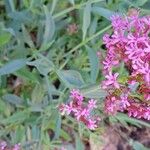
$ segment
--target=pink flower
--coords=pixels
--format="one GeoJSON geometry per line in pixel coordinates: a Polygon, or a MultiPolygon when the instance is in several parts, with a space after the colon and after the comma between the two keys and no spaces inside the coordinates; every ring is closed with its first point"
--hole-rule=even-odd
{"type": "Polygon", "coordinates": [[[67,115],[69,115],[73,110],[73,102],[72,101],[67,105],[65,105],[65,110],[67,115]]]}
{"type": "Polygon", "coordinates": [[[88,109],[91,110],[98,107],[96,105],[97,101],[93,99],[91,99],[90,101],[89,99],[88,105],[88,109]]]}
{"type": "Polygon", "coordinates": [[[136,59],[140,58],[144,56],[145,56],[145,54],[143,50],[143,49],[137,47],[137,45],[136,45],[132,43],[132,44],[129,45],[131,46],[126,46],[126,50],[125,54],[129,55],[128,56],[128,60],[129,59],[133,61],[136,59]]]}
{"type": "Polygon", "coordinates": [[[110,96],[112,95],[108,96],[105,100],[105,109],[106,113],[113,115],[116,114],[116,113],[118,109],[118,104],[117,103],[118,99],[114,96],[110,96]]]}
{"type": "Polygon", "coordinates": [[[96,130],[94,129],[97,128],[97,124],[96,120],[89,119],[87,125],[88,128],[92,130],[96,130]]]}
{"type": "Polygon", "coordinates": [[[103,62],[102,62],[104,67],[103,68],[104,72],[106,73],[111,71],[112,70],[112,66],[117,66],[119,62],[118,60],[114,60],[116,59],[112,57],[113,56],[108,55],[103,62]]]}
{"type": "Polygon", "coordinates": [[[20,144],[15,144],[15,145],[12,150],[21,150],[20,144]]]}
{"type": "Polygon", "coordinates": [[[150,93],[144,93],[144,98],[146,101],[150,101],[150,93]]]}
{"type": "Polygon", "coordinates": [[[145,63],[145,64],[141,70],[140,68],[140,72],[143,73],[145,81],[148,86],[150,86],[150,67],[149,63],[145,63]]]}
{"type": "Polygon", "coordinates": [[[120,97],[119,103],[120,109],[121,111],[125,110],[129,105],[130,107],[130,104],[128,100],[128,94],[122,94],[120,97]]]}
{"type": "Polygon", "coordinates": [[[75,115],[77,120],[79,121],[81,118],[82,117],[86,118],[86,117],[90,116],[89,112],[87,108],[83,108],[85,109],[77,110],[76,110],[74,115],[75,115]]]}
{"type": "Polygon", "coordinates": [[[112,19],[113,32],[111,35],[107,34],[104,35],[103,40],[106,47],[106,54],[102,64],[103,64],[103,68],[102,72],[106,79],[102,83],[102,88],[107,90],[108,95],[105,100],[105,109],[108,114],[116,114],[117,111],[128,112],[129,116],[132,116],[137,118],[141,118],[149,120],[150,118],[150,106],[146,101],[150,101],[150,39],[149,35],[150,31],[150,16],[145,16],[139,17],[139,11],[133,10],[130,15],[125,17],[118,16],[114,16],[110,19],[112,19]],[[125,74],[123,73],[118,74],[117,71],[121,69],[124,70],[125,74]],[[118,75],[121,83],[121,85],[117,82],[118,75]],[[124,64],[123,68],[119,68],[122,66],[118,64],[120,63],[124,64]]]}
{"type": "Polygon", "coordinates": [[[118,15],[115,15],[111,17],[113,29],[118,31],[119,29],[119,31],[124,30],[126,29],[128,24],[128,20],[123,19],[122,17],[118,15]]]}
{"type": "Polygon", "coordinates": [[[71,93],[70,97],[77,101],[78,104],[82,103],[83,99],[83,97],[79,91],[80,90],[73,89],[71,92],[71,93]]]}
{"type": "Polygon", "coordinates": [[[150,120],[150,108],[147,108],[143,115],[143,119],[144,118],[148,120],[150,120]]]}
{"type": "Polygon", "coordinates": [[[59,107],[59,109],[62,115],[67,114],[65,115],[69,115],[69,114],[74,117],[75,117],[77,121],[84,123],[88,128],[92,130],[96,128],[97,126],[97,124],[100,119],[97,118],[99,117],[94,117],[96,116],[91,114],[91,113],[93,110],[93,109],[97,108],[96,104],[96,100],[92,99],[89,100],[87,104],[83,103],[84,98],[85,99],[78,90],[73,89],[70,93],[71,101],[67,104],[61,104],[59,107]]]}
{"type": "Polygon", "coordinates": [[[4,150],[6,148],[7,144],[5,141],[0,141],[0,150],[4,150]]]}
{"type": "Polygon", "coordinates": [[[134,103],[130,103],[132,104],[128,107],[127,111],[128,109],[128,113],[130,117],[133,116],[133,117],[142,118],[149,120],[150,120],[150,107],[144,106],[139,105],[141,104],[134,103]]]}
{"type": "MultiPolygon", "coordinates": [[[[0,150],[6,150],[7,148],[10,149],[8,147],[10,146],[5,142],[7,141],[0,141],[0,150]]],[[[15,145],[11,147],[11,150],[21,150],[21,145],[19,144],[15,144],[15,145]]]]}
{"type": "Polygon", "coordinates": [[[119,73],[112,74],[112,72],[109,72],[109,74],[105,76],[106,80],[104,81],[103,82],[103,86],[102,84],[103,89],[109,88],[111,86],[115,88],[119,88],[120,86],[118,82],[117,83],[117,78],[119,75],[119,73]]]}

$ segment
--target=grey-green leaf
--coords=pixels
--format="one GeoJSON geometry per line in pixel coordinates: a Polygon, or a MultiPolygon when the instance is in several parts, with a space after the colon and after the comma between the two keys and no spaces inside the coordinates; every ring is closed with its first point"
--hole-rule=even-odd
{"type": "Polygon", "coordinates": [[[7,32],[3,32],[0,36],[0,47],[8,43],[11,37],[11,34],[7,32]]]}
{"type": "Polygon", "coordinates": [[[132,1],[131,4],[132,2],[135,6],[139,7],[137,6],[142,6],[149,0],[132,0],[132,1]]]}
{"type": "Polygon", "coordinates": [[[13,60],[9,62],[0,68],[0,75],[4,75],[12,73],[20,69],[26,65],[26,61],[28,60],[25,59],[15,59],[17,60],[13,60]]]}
{"type": "MultiPolygon", "coordinates": [[[[89,28],[89,36],[92,36],[96,31],[98,23],[98,17],[96,16],[94,16],[92,22],[91,20],[91,24],[89,28]]],[[[95,39],[91,40],[91,43],[94,44],[95,44],[95,39]]]]}
{"type": "Polygon", "coordinates": [[[26,110],[27,111],[19,111],[15,113],[11,116],[5,119],[1,120],[1,123],[6,124],[10,124],[13,123],[11,124],[16,123],[21,123],[30,116],[29,115],[30,112],[26,110]]]}
{"type": "Polygon", "coordinates": [[[84,83],[83,79],[81,75],[78,71],[72,70],[60,70],[62,71],[58,71],[57,73],[59,77],[66,85],[67,86],[70,88],[77,87],[81,87],[84,83]]]}
{"type": "Polygon", "coordinates": [[[75,136],[75,140],[76,144],[75,142],[76,146],[76,150],[84,150],[85,148],[82,141],[81,141],[80,137],[76,134],[75,136]]]}
{"type": "Polygon", "coordinates": [[[142,125],[143,126],[150,127],[150,124],[141,120],[139,120],[135,118],[130,117],[125,114],[121,113],[119,113],[115,116],[114,117],[120,121],[122,121],[122,120],[127,122],[138,127],[142,125]]]}
{"type": "Polygon", "coordinates": [[[132,144],[130,145],[132,145],[134,150],[148,150],[150,149],[146,147],[141,143],[140,143],[137,141],[132,141],[132,144]]]}
{"type": "Polygon", "coordinates": [[[88,27],[89,28],[91,21],[91,3],[87,3],[84,9],[83,16],[83,24],[82,28],[83,34],[83,39],[84,41],[87,33],[87,31],[88,27]]]}
{"type": "Polygon", "coordinates": [[[107,96],[107,92],[99,87],[101,86],[99,85],[95,85],[91,86],[91,85],[81,90],[81,92],[84,96],[88,98],[103,99],[107,96]]]}
{"type": "Polygon", "coordinates": [[[10,13],[14,11],[15,10],[14,1],[12,0],[4,0],[5,5],[7,13],[10,13]]]}
{"type": "Polygon", "coordinates": [[[86,50],[87,49],[90,62],[91,75],[91,79],[93,83],[95,83],[99,72],[99,62],[98,58],[96,54],[96,50],[95,52],[94,49],[93,49],[88,46],[86,46],[86,50]]]}
{"type": "Polygon", "coordinates": [[[100,7],[96,6],[93,6],[92,8],[92,12],[95,14],[102,16],[109,20],[112,18],[110,17],[116,14],[116,13],[112,11],[105,8],[100,7]]]}
{"type": "Polygon", "coordinates": [[[60,135],[61,127],[61,115],[59,113],[57,116],[55,130],[55,134],[54,139],[58,139],[60,135]]]}
{"type": "Polygon", "coordinates": [[[32,103],[36,103],[34,104],[39,103],[43,100],[43,99],[45,92],[43,87],[44,86],[40,84],[36,84],[33,90],[31,95],[32,101],[32,103]]]}
{"type": "Polygon", "coordinates": [[[51,9],[51,13],[52,15],[54,11],[58,2],[58,0],[53,0],[51,9]]]}
{"type": "Polygon", "coordinates": [[[42,47],[48,44],[51,40],[54,34],[55,30],[55,24],[54,20],[52,16],[48,10],[46,6],[44,6],[45,18],[46,16],[45,23],[45,29],[43,37],[43,40],[42,47]]]}
{"type": "Polygon", "coordinates": [[[40,73],[40,74],[45,75],[47,75],[51,70],[52,72],[54,65],[53,67],[53,63],[49,60],[49,62],[47,59],[41,58],[34,61],[30,62],[27,62],[27,64],[31,66],[35,66],[38,70],[40,73]]]}
{"type": "Polygon", "coordinates": [[[7,94],[3,96],[3,99],[8,102],[17,106],[22,106],[23,102],[23,101],[19,96],[12,94],[7,94]]]}
{"type": "Polygon", "coordinates": [[[75,5],[75,0],[67,0],[73,5],[75,5]]]}
{"type": "Polygon", "coordinates": [[[24,41],[32,48],[34,48],[34,44],[32,40],[30,35],[24,25],[22,25],[22,29],[24,41]]]}

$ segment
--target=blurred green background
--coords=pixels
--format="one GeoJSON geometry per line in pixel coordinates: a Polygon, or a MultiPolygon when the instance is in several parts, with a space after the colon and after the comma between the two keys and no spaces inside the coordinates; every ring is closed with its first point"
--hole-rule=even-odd
{"type": "MultiPolygon", "coordinates": [[[[141,150],[146,149],[141,142],[133,138],[120,129],[121,127],[129,131],[133,129],[137,130],[139,129],[149,131],[150,123],[131,118],[121,113],[114,117],[107,117],[102,112],[103,99],[106,93],[99,88],[100,82],[104,78],[101,73],[101,65],[96,53],[100,50],[104,52],[105,47],[102,42],[102,35],[107,32],[111,33],[111,26],[110,17],[117,14],[122,15],[126,15],[129,10],[134,8],[140,10],[141,15],[149,14],[150,0],[0,0],[0,139],[6,141],[11,145],[21,143],[22,149],[29,150],[59,150],[63,147],[68,150],[81,150],[85,149],[100,150],[104,148],[104,140],[108,138],[104,136],[105,131],[109,131],[111,127],[119,130],[119,134],[125,138],[125,142],[135,150],[141,150]],[[98,99],[99,113],[104,119],[97,130],[93,132],[89,130],[82,124],[78,123],[71,117],[62,117],[59,112],[58,106],[63,102],[68,102],[69,89],[76,88],[80,89],[85,97],[98,99]]],[[[114,146],[117,148],[114,141],[114,146]]]]}

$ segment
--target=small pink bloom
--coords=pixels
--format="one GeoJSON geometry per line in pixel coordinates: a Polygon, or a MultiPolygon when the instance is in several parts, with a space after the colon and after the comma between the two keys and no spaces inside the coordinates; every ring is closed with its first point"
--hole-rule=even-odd
{"type": "Polygon", "coordinates": [[[82,104],[83,99],[84,99],[80,92],[78,91],[80,90],[73,89],[71,92],[71,93],[70,97],[76,100],[79,105],[80,105],[81,102],[82,104]]]}
{"type": "Polygon", "coordinates": [[[94,108],[97,108],[96,104],[96,100],[92,99],[89,100],[87,104],[83,103],[84,98],[79,91],[80,90],[76,90],[74,89],[70,92],[70,96],[71,100],[68,104],[61,104],[59,107],[59,109],[62,115],[66,114],[67,115],[71,114],[72,116],[76,118],[77,121],[82,122],[90,129],[92,130],[96,128],[97,126],[98,121],[100,120],[99,117],[95,117],[95,115],[92,115],[91,112],[94,108]],[[92,119],[94,120],[95,118],[95,121],[92,121],[92,119]]]}
{"type": "Polygon", "coordinates": [[[4,150],[6,148],[7,144],[5,141],[0,141],[0,150],[4,150]]]}
{"type": "Polygon", "coordinates": [[[117,78],[119,75],[119,73],[112,74],[112,72],[109,72],[109,74],[105,76],[106,80],[104,81],[103,82],[103,86],[101,86],[105,89],[110,87],[108,86],[114,86],[112,87],[119,88],[120,86],[118,82],[117,83],[117,78]]]}
{"type": "Polygon", "coordinates": [[[144,98],[146,101],[150,101],[150,94],[148,93],[144,93],[144,98]]]}
{"type": "Polygon", "coordinates": [[[88,109],[92,110],[93,108],[97,108],[97,107],[96,105],[97,101],[93,99],[91,99],[90,101],[89,99],[88,105],[88,109]]]}
{"type": "Polygon", "coordinates": [[[145,16],[139,17],[139,12],[134,10],[130,15],[125,17],[119,16],[114,16],[110,19],[112,19],[113,32],[109,36],[109,34],[104,35],[103,40],[106,47],[106,55],[103,61],[103,68],[102,72],[106,79],[102,83],[102,88],[106,90],[109,94],[105,100],[105,109],[108,114],[114,114],[118,111],[122,111],[128,112],[129,116],[135,117],[139,119],[141,118],[149,120],[150,108],[149,104],[143,100],[150,100],[150,94],[149,90],[150,84],[150,35],[149,37],[150,29],[150,16],[145,16]],[[121,69],[120,67],[124,67],[123,70],[129,73],[120,73],[119,77],[124,79],[126,79],[122,81],[120,86],[117,80],[118,75],[117,71],[121,69]],[[140,100],[135,96],[140,94],[141,97],[140,100]],[[119,63],[125,64],[123,66],[119,65],[119,63]],[[126,80],[130,82],[127,83],[126,80]]]}
{"type": "Polygon", "coordinates": [[[15,145],[12,150],[21,150],[20,144],[15,144],[15,145]]]}
{"type": "Polygon", "coordinates": [[[96,127],[97,129],[97,125],[95,120],[90,119],[89,118],[88,123],[87,125],[89,129],[94,130],[95,130],[96,127]]]}
{"type": "Polygon", "coordinates": [[[121,110],[125,110],[129,105],[130,107],[130,104],[128,100],[128,94],[123,94],[120,96],[119,105],[121,110]]]}

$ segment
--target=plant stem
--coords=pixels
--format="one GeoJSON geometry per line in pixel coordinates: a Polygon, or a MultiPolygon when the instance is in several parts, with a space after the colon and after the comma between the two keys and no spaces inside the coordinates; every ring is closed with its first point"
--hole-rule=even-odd
{"type": "Polygon", "coordinates": [[[61,16],[63,16],[63,15],[68,13],[76,9],[79,9],[84,6],[88,3],[92,3],[90,4],[100,2],[105,0],[96,0],[90,1],[92,0],[85,2],[86,3],[77,4],[65,10],[54,15],[53,18],[55,19],[61,16]]]}
{"type": "Polygon", "coordinates": [[[90,37],[86,39],[80,43],[72,49],[70,51],[63,56],[66,57],[81,47],[87,43],[101,34],[111,28],[111,25],[110,25],[101,30],[96,33],[90,37]]]}

